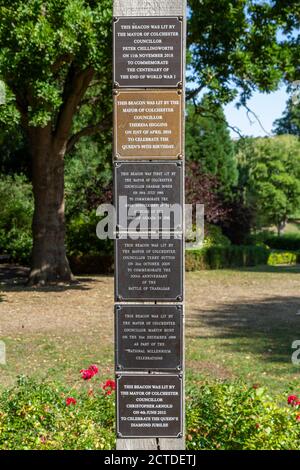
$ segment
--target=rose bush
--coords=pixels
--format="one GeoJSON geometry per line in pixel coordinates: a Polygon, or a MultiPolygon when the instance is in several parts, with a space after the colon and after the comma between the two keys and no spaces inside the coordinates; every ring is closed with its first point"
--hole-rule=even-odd
{"type": "MultiPolygon", "coordinates": [[[[0,450],[28,449],[48,450],[89,449],[115,449],[115,381],[103,378],[96,365],[80,371],[79,380],[72,388],[59,384],[44,382],[39,383],[26,377],[19,378],[16,386],[0,394],[0,450]],[[92,377],[85,379],[91,374],[83,374],[83,370],[92,372],[92,377]]],[[[216,450],[220,449],[251,450],[282,450],[286,449],[300,450],[300,401],[296,393],[286,396],[278,402],[268,396],[265,389],[256,384],[250,387],[240,382],[191,382],[187,384],[186,399],[186,441],[188,450],[216,450]]]]}

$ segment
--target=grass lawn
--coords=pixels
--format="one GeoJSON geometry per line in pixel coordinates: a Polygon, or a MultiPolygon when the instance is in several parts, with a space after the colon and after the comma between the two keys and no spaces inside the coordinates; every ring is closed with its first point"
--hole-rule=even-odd
{"type": "MultiPolygon", "coordinates": [[[[290,383],[300,392],[300,368],[291,364],[292,342],[300,338],[300,280],[300,266],[285,268],[263,268],[257,269],[187,273],[186,280],[186,355],[188,379],[202,380],[208,377],[226,379],[242,378],[248,382],[266,385],[273,393],[285,391],[290,383]]],[[[51,378],[73,384],[78,378],[78,371],[91,363],[99,365],[103,378],[113,377],[113,277],[81,276],[78,283],[68,286],[40,288],[25,288],[19,272],[15,271],[7,277],[7,270],[3,266],[0,270],[0,340],[6,341],[7,365],[0,367],[0,387],[6,387],[14,383],[17,375],[23,374],[51,378]]]]}

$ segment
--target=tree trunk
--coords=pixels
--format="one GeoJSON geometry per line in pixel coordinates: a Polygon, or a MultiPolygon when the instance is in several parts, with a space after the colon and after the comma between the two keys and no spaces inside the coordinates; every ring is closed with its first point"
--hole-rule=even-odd
{"type": "Polygon", "coordinates": [[[32,177],[34,198],[35,205],[32,228],[33,230],[33,240],[32,263],[29,281],[29,285],[38,284],[43,284],[60,281],[64,282],[72,280],[72,275],[66,255],[65,242],[65,215],[64,192],[64,158],[65,148],[58,149],[52,136],[51,125],[44,128],[31,129],[29,133],[29,138],[31,150],[33,173],[32,177]]]}
{"type": "Polygon", "coordinates": [[[281,236],[282,232],[284,229],[286,225],[286,220],[282,221],[280,221],[277,225],[277,233],[278,237],[281,236]]]}

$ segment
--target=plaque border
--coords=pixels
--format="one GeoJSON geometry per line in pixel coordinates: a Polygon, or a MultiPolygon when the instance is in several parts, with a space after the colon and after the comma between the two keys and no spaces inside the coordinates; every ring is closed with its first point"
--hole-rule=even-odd
{"type": "Polygon", "coordinates": [[[161,438],[174,438],[179,439],[183,437],[183,407],[184,409],[183,400],[183,394],[184,388],[183,386],[184,382],[183,378],[183,374],[168,374],[164,373],[160,374],[141,374],[117,373],[116,376],[116,426],[117,438],[122,439],[138,439],[161,438]],[[122,378],[129,377],[152,377],[175,377],[179,379],[180,385],[180,417],[179,415],[180,423],[180,432],[176,435],[162,435],[158,433],[151,435],[127,435],[120,433],[120,417],[121,419],[119,408],[119,382],[122,378]]]}
{"type": "Polygon", "coordinates": [[[141,16],[137,17],[131,16],[117,16],[113,18],[113,87],[118,89],[125,88],[133,89],[170,88],[175,89],[182,88],[183,80],[183,65],[184,61],[183,54],[183,34],[184,30],[183,25],[183,17],[174,15],[169,16],[165,15],[166,16],[141,16]],[[181,32],[180,30],[181,38],[180,69],[180,78],[176,85],[161,85],[157,84],[131,85],[120,85],[116,80],[116,70],[117,66],[116,61],[116,23],[121,19],[131,20],[154,19],[177,19],[181,26],[181,32]]]}
{"type": "MultiPolygon", "coordinates": [[[[172,233],[182,232],[184,223],[183,218],[183,204],[184,172],[184,168],[182,162],[177,162],[173,160],[169,161],[165,160],[153,161],[155,160],[147,161],[119,160],[113,162],[114,170],[114,189],[113,194],[116,211],[116,223],[117,227],[120,232],[126,232],[129,227],[120,227],[120,219],[118,197],[118,180],[117,176],[118,168],[125,164],[134,165],[142,165],[149,164],[154,166],[161,165],[167,165],[165,164],[175,165],[180,168],[179,204],[182,208],[181,226],[174,227],[174,229],[169,231],[172,233]]],[[[167,230],[163,229],[159,231],[163,233],[167,230]]]]}
{"type": "MultiPolygon", "coordinates": [[[[145,297],[130,297],[125,298],[120,295],[118,290],[119,286],[119,267],[118,244],[119,240],[127,239],[130,233],[124,232],[117,233],[114,242],[115,275],[114,277],[115,281],[114,297],[116,303],[127,302],[137,302],[135,303],[144,302],[178,302],[178,305],[184,301],[184,273],[185,269],[184,264],[184,258],[185,243],[184,234],[181,232],[176,232],[172,233],[172,237],[166,238],[163,240],[181,240],[181,246],[180,255],[181,267],[179,275],[180,277],[180,291],[176,298],[172,297],[164,297],[166,298],[159,297],[159,293],[156,298],[152,297],[148,298],[144,296],[145,297]]],[[[135,241],[142,240],[160,240],[164,234],[163,232],[156,232],[155,234],[158,235],[158,238],[150,238],[154,233],[150,232],[148,233],[141,233],[139,238],[135,239],[135,241]],[[148,238],[143,238],[143,234],[146,237],[148,238]]]]}
{"type": "Polygon", "coordinates": [[[113,153],[115,161],[124,160],[134,161],[155,160],[161,161],[172,160],[183,160],[184,151],[183,150],[183,121],[182,117],[183,109],[183,98],[182,91],[177,89],[173,89],[169,87],[165,89],[159,89],[155,90],[151,89],[140,89],[136,90],[125,88],[118,90],[114,90],[113,101],[113,130],[114,128],[113,137],[113,153]],[[179,98],[179,109],[178,114],[179,118],[178,123],[179,147],[179,154],[170,155],[150,156],[152,155],[142,156],[137,155],[139,154],[125,156],[118,152],[118,119],[117,104],[118,96],[122,93],[135,93],[138,97],[138,94],[156,94],[160,93],[164,95],[169,92],[177,93],[179,98]]]}
{"type": "Polygon", "coordinates": [[[144,371],[145,373],[150,370],[144,367],[126,367],[121,364],[121,354],[122,352],[118,341],[119,335],[119,328],[118,315],[122,308],[136,308],[140,309],[147,308],[158,309],[167,307],[178,310],[179,318],[179,337],[180,343],[179,364],[175,367],[168,368],[160,367],[151,367],[151,371],[171,371],[169,372],[177,371],[177,373],[183,372],[183,333],[184,311],[183,305],[171,304],[121,304],[119,303],[115,305],[114,331],[115,335],[115,362],[116,374],[121,373],[127,371],[140,371],[140,372],[144,371]]]}

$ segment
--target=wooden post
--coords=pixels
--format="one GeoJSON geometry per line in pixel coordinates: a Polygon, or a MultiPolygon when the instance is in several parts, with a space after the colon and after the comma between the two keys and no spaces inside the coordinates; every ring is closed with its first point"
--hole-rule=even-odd
{"type": "MultiPolygon", "coordinates": [[[[183,98],[183,104],[185,101],[185,62],[186,40],[186,16],[187,0],[114,0],[113,13],[114,18],[125,17],[179,17],[183,18],[183,70],[181,87],[183,98]]],[[[185,450],[185,421],[183,417],[183,434],[181,438],[149,438],[145,439],[117,438],[117,450],[145,450],[149,451],[154,450],[185,450]]],[[[184,124],[183,124],[182,131],[182,138],[183,140],[182,147],[184,150],[184,124]]],[[[185,362],[183,353],[182,369],[184,378],[185,362]]],[[[185,111],[183,105],[182,114],[182,124],[184,122],[185,116],[185,111]]],[[[184,157],[182,154],[180,157],[184,170],[184,157]]],[[[185,413],[184,404],[185,400],[183,400],[183,416],[185,413]]],[[[115,87],[118,87],[118,83],[115,83],[115,87]]],[[[183,352],[184,350],[184,340],[183,342],[183,352]]],[[[122,302],[124,299],[118,299],[122,302]]],[[[118,93],[115,89],[115,94],[118,93]]]]}

